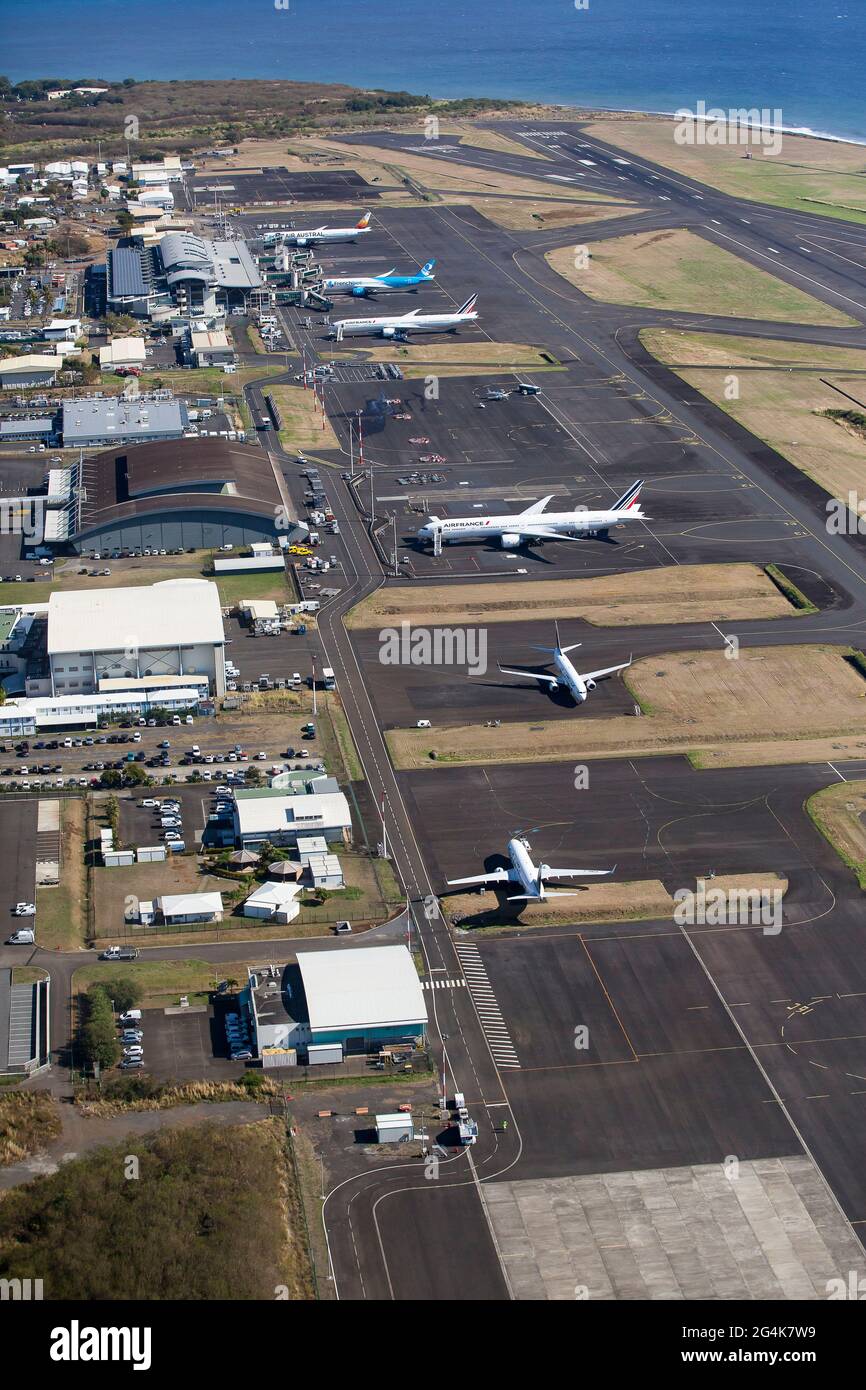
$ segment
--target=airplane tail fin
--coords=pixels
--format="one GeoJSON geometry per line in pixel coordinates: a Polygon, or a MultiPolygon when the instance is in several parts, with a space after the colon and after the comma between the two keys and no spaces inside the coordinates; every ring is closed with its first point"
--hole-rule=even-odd
{"type": "Polygon", "coordinates": [[[477,298],[477,291],[463,304],[455,311],[459,314],[466,314],[474,312],[477,298]]]}
{"type": "Polygon", "coordinates": [[[428,278],[433,278],[431,273],[436,263],[435,258],[425,263],[421,268],[421,273],[428,278]]]}
{"type": "Polygon", "coordinates": [[[558,625],[558,620],[554,620],[556,639],[556,648],[564,655],[580,647],[583,643],[576,643],[566,646],[562,646],[558,625]]]}
{"type": "Polygon", "coordinates": [[[370,223],[371,217],[371,212],[367,211],[356,224],[356,229],[366,229],[370,223]]]}
{"type": "Polygon", "coordinates": [[[643,484],[643,480],[638,480],[613,504],[612,511],[627,511],[635,509],[639,506],[639,497],[643,484]]]}

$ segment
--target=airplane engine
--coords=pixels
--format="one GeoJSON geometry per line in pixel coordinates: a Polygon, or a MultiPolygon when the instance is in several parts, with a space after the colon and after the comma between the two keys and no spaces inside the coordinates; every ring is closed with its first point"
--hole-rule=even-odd
{"type": "Polygon", "coordinates": [[[503,533],[500,540],[501,547],[507,549],[515,548],[519,546],[521,542],[521,537],[519,533],[503,533]]]}
{"type": "Polygon", "coordinates": [[[367,288],[360,286],[355,286],[350,290],[353,297],[367,297],[367,288]]]}
{"type": "Polygon", "coordinates": [[[538,874],[539,882],[541,882],[552,874],[552,871],[549,865],[543,864],[539,867],[538,874]]]}
{"type": "Polygon", "coordinates": [[[294,244],[298,247],[306,247],[308,243],[305,238],[298,238],[294,244]]]}
{"type": "Polygon", "coordinates": [[[384,327],[381,332],[383,338],[395,338],[397,335],[397,330],[393,327],[384,327]]]}
{"type": "Polygon", "coordinates": [[[593,691],[596,687],[596,681],[590,679],[585,682],[587,691],[593,691]]]}

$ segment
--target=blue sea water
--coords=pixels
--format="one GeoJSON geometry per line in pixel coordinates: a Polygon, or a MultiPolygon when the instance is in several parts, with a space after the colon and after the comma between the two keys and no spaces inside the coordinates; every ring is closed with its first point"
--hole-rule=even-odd
{"type": "Polygon", "coordinates": [[[584,9],[571,0],[290,0],[219,0],[0,0],[0,69],[14,80],[38,76],[158,79],[253,77],[346,82],[356,86],[411,90],[437,97],[484,95],[610,108],[671,111],[704,101],[708,106],[762,108],[781,111],[783,124],[865,141],[866,5],[863,0],[591,0],[584,9]]]}

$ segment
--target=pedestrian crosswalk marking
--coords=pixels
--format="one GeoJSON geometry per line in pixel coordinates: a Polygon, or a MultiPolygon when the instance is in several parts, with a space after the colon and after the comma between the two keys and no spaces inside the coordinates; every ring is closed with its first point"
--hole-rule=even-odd
{"type": "Polygon", "coordinates": [[[502,1068],[518,1069],[520,1062],[489,980],[486,969],[477,946],[472,943],[461,943],[456,946],[456,951],[483,1030],[495,1063],[502,1068]]]}

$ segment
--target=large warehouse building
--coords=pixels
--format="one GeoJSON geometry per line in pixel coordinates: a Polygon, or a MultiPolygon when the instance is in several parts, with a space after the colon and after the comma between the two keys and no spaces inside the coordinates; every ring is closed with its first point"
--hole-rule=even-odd
{"type": "Polygon", "coordinates": [[[203,579],[174,579],[149,586],[55,592],[49,598],[47,647],[53,695],[82,695],[98,693],[105,682],[157,676],[184,677],[206,677],[211,694],[225,695],[224,635],[221,603],[216,585],[203,579]]]}
{"type": "Polygon", "coordinates": [[[229,543],[239,548],[261,540],[272,543],[283,535],[290,541],[307,533],[305,523],[286,523],[293,513],[285,482],[263,450],[228,440],[202,438],[111,448],[84,460],[71,479],[68,501],[60,506],[45,534],[53,539],[68,539],[75,551],[91,550],[200,549],[216,549],[229,543]]]}
{"type": "Polygon", "coordinates": [[[334,950],[298,953],[296,965],[250,973],[248,985],[241,995],[241,1009],[249,1019],[259,1055],[269,1049],[294,1050],[303,1055],[310,1048],[332,1047],[344,1055],[368,1054],[394,1045],[418,1046],[426,1035],[427,1015],[422,987],[410,952],[404,944],[367,948],[356,947],[334,950]]]}

